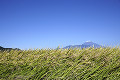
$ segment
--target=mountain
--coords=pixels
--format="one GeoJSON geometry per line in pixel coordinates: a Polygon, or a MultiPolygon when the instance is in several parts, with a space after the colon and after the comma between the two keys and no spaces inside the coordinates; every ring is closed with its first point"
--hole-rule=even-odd
{"type": "Polygon", "coordinates": [[[67,49],[68,47],[68,49],[73,48],[85,48],[92,47],[97,48],[104,47],[100,45],[89,41],[88,43],[88,41],[86,42],[81,45],[70,45],[63,48],[63,49],[67,49]]]}
{"type": "Polygon", "coordinates": [[[5,50],[9,51],[14,50],[21,50],[18,48],[14,48],[16,49],[10,48],[5,48],[0,46],[0,51],[5,51],[5,50]]]}

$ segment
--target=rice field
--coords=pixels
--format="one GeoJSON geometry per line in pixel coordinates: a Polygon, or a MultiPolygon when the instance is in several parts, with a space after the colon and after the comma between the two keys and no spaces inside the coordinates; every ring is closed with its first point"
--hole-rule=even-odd
{"type": "Polygon", "coordinates": [[[4,51],[0,51],[0,79],[3,80],[45,80],[120,80],[120,49],[119,47],[111,48],[110,47],[104,48],[100,47],[102,48],[89,48],[81,49],[77,48],[73,49],[38,49],[30,50],[32,49],[26,50],[22,50],[16,51],[18,50],[4,51]]]}

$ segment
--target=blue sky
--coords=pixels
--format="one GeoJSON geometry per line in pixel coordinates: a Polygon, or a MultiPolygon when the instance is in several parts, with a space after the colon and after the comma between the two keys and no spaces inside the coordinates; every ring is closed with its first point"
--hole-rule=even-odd
{"type": "Polygon", "coordinates": [[[60,45],[60,47],[64,47],[70,45],[78,45],[84,43],[84,42],[89,40],[96,43],[103,45],[107,45],[111,46],[118,45],[120,44],[120,0],[0,0],[0,45],[4,47],[8,47],[24,49],[35,48],[55,48],[60,45]]]}

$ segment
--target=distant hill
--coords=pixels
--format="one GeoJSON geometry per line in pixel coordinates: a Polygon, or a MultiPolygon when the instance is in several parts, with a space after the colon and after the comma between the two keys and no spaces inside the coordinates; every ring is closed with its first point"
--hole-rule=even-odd
{"type": "Polygon", "coordinates": [[[68,47],[68,49],[73,48],[85,48],[92,47],[97,48],[104,47],[100,45],[89,41],[90,42],[86,42],[81,45],[70,45],[63,48],[63,49],[67,49],[68,47]]]}
{"type": "Polygon", "coordinates": [[[17,50],[21,50],[18,48],[14,48],[16,49],[10,48],[5,48],[0,46],[0,50],[3,51],[8,50],[6,51],[17,50]]]}

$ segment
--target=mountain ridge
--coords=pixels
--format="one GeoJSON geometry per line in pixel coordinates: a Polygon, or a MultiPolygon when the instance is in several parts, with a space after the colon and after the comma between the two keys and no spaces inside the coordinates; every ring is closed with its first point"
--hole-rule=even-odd
{"type": "Polygon", "coordinates": [[[21,50],[18,48],[14,48],[16,49],[10,48],[5,48],[1,46],[0,45],[0,50],[3,51],[8,50],[6,51],[17,50],[21,50]]]}
{"type": "Polygon", "coordinates": [[[85,48],[91,47],[98,48],[103,47],[103,46],[98,44],[91,41],[88,42],[88,41],[80,45],[70,45],[63,48],[63,49],[67,49],[68,47],[68,49],[73,48],[82,48],[80,49],[85,48]]]}

